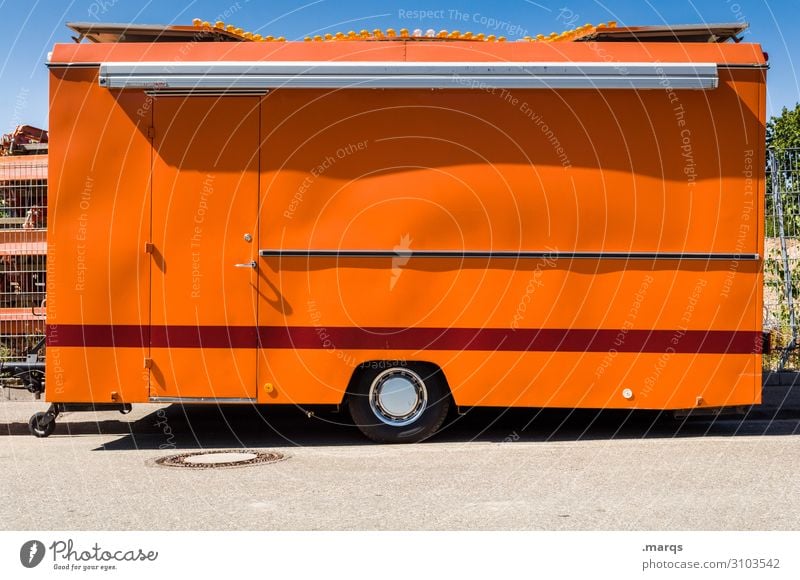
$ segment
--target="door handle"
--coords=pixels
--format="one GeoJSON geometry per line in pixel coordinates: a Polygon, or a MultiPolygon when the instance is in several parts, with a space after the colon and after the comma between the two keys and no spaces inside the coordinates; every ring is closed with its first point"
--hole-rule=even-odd
{"type": "Polygon", "coordinates": [[[257,265],[256,261],[252,260],[252,261],[245,263],[240,263],[234,264],[234,267],[239,268],[249,268],[254,269],[258,266],[257,265]]]}

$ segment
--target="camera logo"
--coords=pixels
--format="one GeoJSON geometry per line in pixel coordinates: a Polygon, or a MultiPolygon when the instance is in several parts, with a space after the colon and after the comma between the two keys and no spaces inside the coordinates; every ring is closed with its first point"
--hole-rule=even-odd
{"type": "Polygon", "coordinates": [[[20,550],[20,560],[22,565],[27,568],[33,568],[40,564],[44,557],[46,552],[44,544],[37,540],[30,540],[23,544],[20,550]]]}

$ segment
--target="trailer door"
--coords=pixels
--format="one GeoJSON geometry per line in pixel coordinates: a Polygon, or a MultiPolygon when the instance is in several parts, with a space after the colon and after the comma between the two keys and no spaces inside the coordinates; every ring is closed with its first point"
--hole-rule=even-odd
{"type": "Polygon", "coordinates": [[[256,397],[256,276],[257,229],[259,98],[251,96],[185,96],[158,96],[154,98],[152,213],[152,243],[147,249],[152,253],[150,398],[155,400],[190,399],[248,400],[256,397]]]}

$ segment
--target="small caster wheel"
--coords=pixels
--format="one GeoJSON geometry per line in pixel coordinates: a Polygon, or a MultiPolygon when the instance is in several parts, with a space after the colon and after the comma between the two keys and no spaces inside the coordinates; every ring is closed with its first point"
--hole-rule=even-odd
{"type": "Polygon", "coordinates": [[[32,435],[41,438],[47,437],[52,434],[56,426],[54,417],[48,416],[48,413],[42,412],[38,412],[32,415],[28,423],[29,429],[32,435]]]}

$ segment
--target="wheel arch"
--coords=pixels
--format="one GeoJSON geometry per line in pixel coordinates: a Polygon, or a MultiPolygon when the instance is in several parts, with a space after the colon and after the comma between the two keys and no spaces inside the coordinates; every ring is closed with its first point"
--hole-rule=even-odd
{"type": "Polygon", "coordinates": [[[422,376],[423,380],[433,377],[442,381],[446,389],[451,402],[454,403],[452,389],[443,370],[439,364],[429,360],[425,360],[372,359],[363,362],[356,366],[351,374],[347,387],[344,392],[340,405],[346,405],[350,396],[354,391],[356,385],[365,372],[378,371],[390,368],[394,366],[407,367],[415,371],[422,376]]]}

